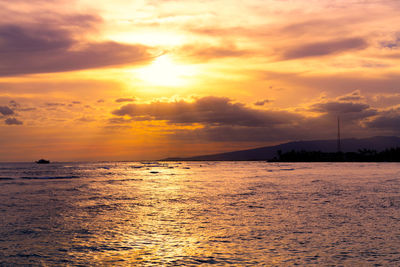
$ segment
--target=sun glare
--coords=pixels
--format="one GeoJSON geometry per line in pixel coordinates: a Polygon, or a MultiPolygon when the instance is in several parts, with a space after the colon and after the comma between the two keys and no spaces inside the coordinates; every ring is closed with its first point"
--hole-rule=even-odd
{"type": "Polygon", "coordinates": [[[162,55],[164,56],[157,57],[150,65],[137,70],[138,75],[140,79],[147,83],[154,85],[163,86],[180,86],[184,85],[188,82],[188,78],[192,77],[195,73],[194,67],[186,65],[181,65],[173,61],[171,57],[167,55],[162,55]]]}

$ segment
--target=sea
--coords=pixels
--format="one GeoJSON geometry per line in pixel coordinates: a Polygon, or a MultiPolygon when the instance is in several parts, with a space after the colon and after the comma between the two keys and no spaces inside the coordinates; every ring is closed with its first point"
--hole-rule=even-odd
{"type": "Polygon", "coordinates": [[[365,266],[400,266],[400,163],[272,163],[260,162],[115,162],[38,164],[32,163],[0,163],[0,266],[365,266]]]}

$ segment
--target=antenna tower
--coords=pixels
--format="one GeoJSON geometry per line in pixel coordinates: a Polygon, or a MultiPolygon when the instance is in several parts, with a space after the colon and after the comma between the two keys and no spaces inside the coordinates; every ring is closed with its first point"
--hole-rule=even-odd
{"type": "Polygon", "coordinates": [[[337,120],[337,152],[341,152],[341,143],[340,128],[340,118],[338,115],[337,120]]]}

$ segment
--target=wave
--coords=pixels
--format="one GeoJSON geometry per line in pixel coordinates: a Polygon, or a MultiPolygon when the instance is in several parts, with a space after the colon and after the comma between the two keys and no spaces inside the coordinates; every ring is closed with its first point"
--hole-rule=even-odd
{"type": "Polygon", "coordinates": [[[111,168],[107,166],[102,166],[97,168],[101,169],[105,169],[108,170],[111,168]]]}
{"type": "Polygon", "coordinates": [[[131,168],[138,169],[145,167],[143,166],[131,166],[131,168]]]}
{"type": "Polygon", "coordinates": [[[53,179],[73,179],[80,178],[80,176],[77,176],[74,175],[70,176],[56,176],[40,177],[34,177],[28,176],[20,177],[20,179],[31,179],[29,180],[38,179],[46,180],[53,179]]]}

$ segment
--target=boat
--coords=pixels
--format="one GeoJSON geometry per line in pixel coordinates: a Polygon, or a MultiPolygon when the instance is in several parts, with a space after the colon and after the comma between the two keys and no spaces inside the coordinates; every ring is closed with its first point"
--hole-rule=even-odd
{"type": "Polygon", "coordinates": [[[48,164],[51,162],[49,160],[41,159],[35,162],[38,164],[48,164]]]}

